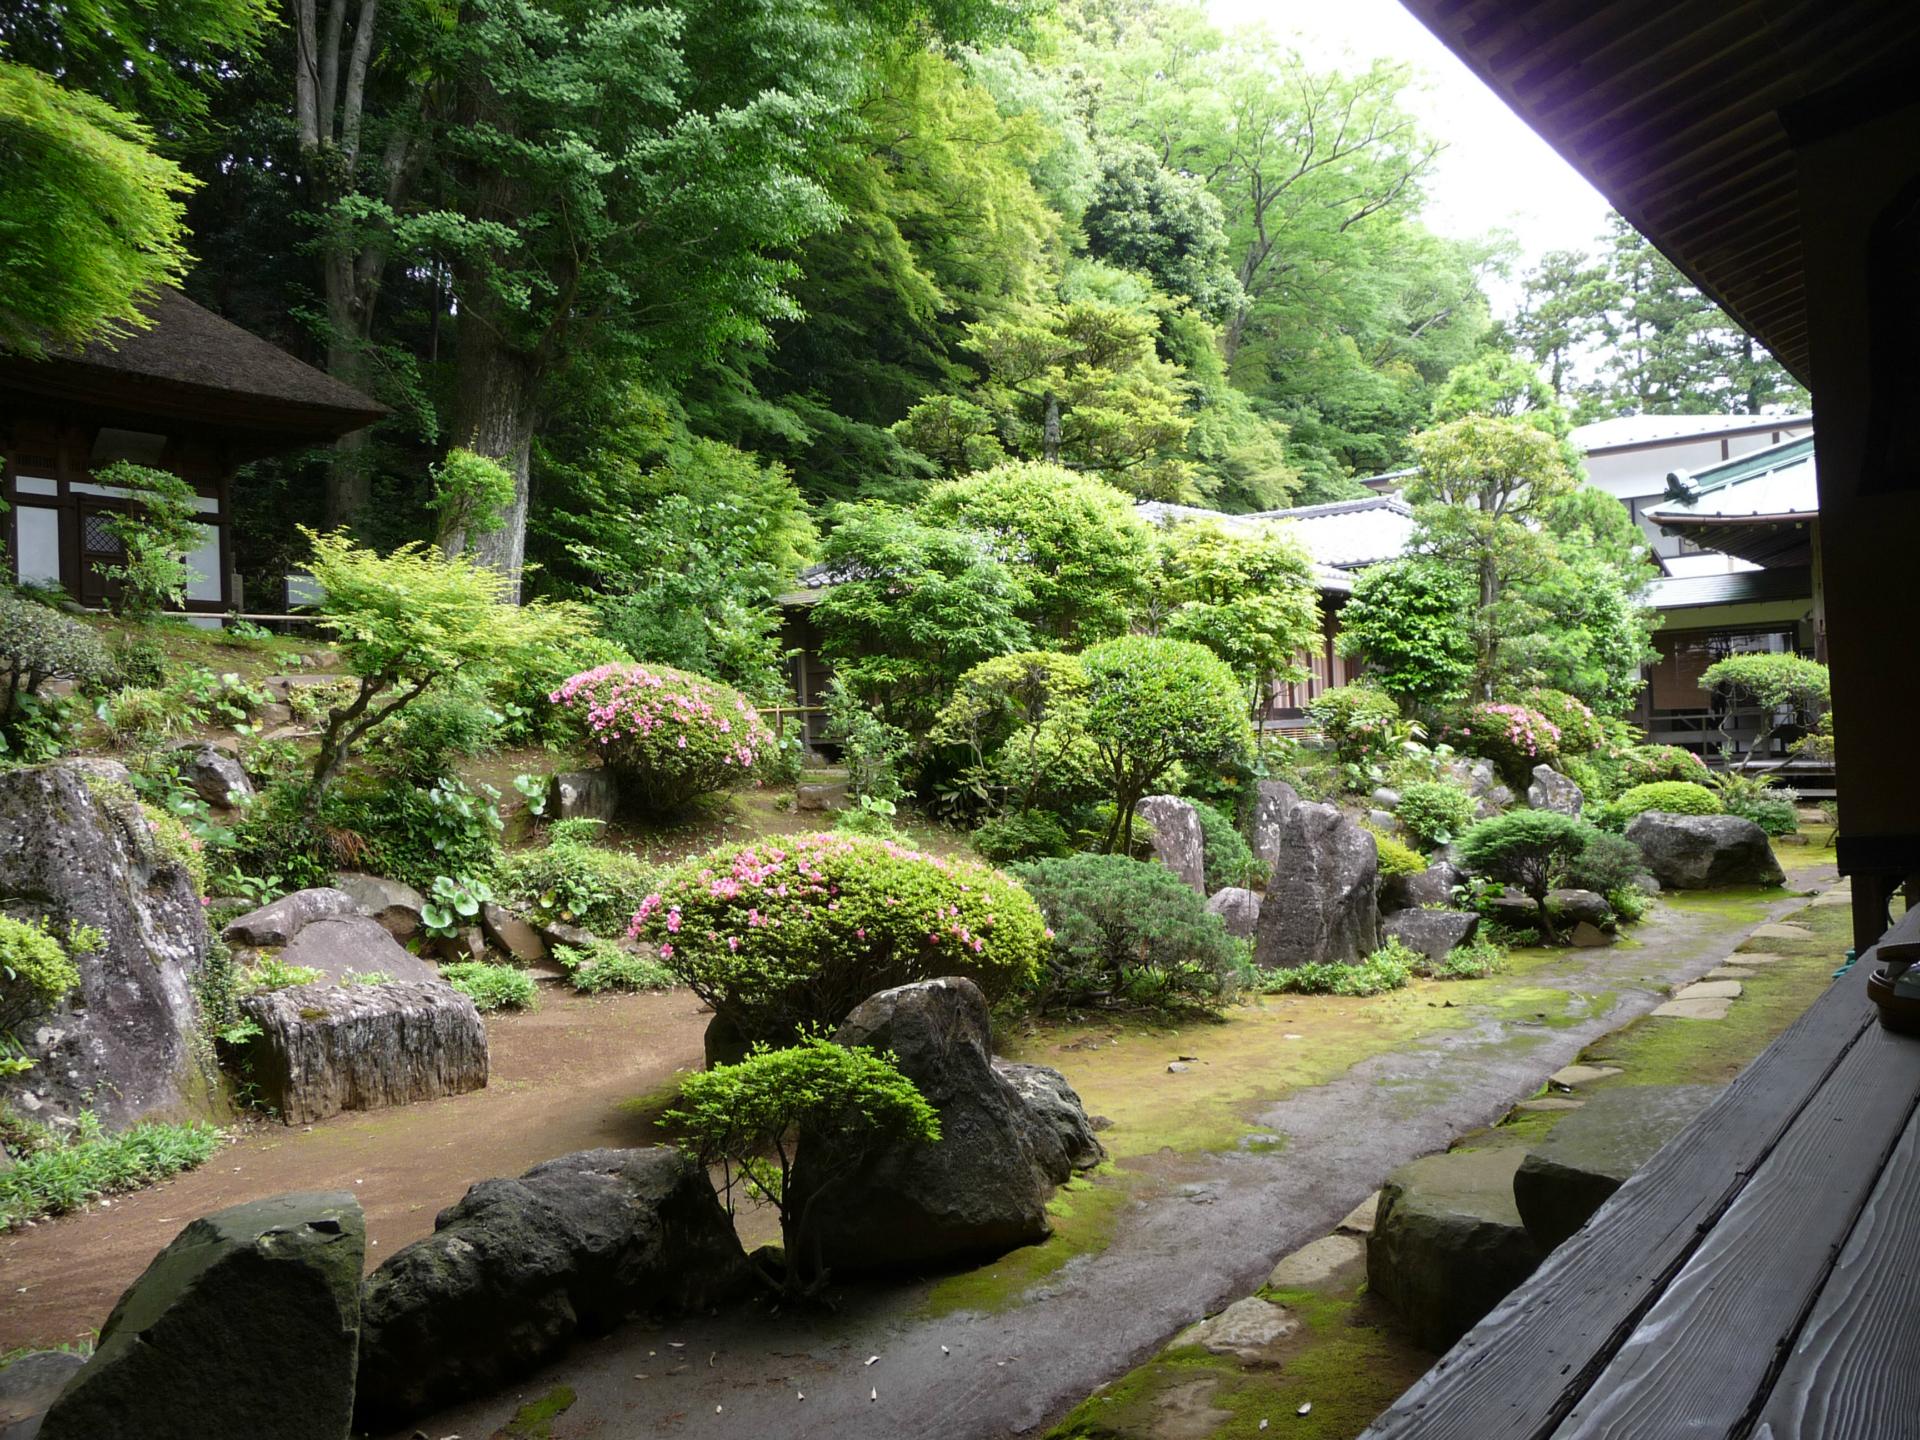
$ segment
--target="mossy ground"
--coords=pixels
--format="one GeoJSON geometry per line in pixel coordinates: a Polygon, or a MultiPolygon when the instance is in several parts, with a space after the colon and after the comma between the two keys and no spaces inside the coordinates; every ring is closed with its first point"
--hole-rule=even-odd
{"type": "Polygon", "coordinates": [[[553,1430],[553,1422],[576,1403],[576,1392],[568,1386],[559,1386],[543,1395],[522,1405],[508,1422],[495,1433],[491,1440],[550,1440],[553,1430]]]}

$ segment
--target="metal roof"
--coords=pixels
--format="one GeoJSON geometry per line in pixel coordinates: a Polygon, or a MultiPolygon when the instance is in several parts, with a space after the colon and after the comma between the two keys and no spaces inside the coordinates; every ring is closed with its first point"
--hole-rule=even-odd
{"type": "Polygon", "coordinates": [[[1810,568],[1792,567],[1656,580],[1648,588],[1646,602],[1660,612],[1712,606],[1803,600],[1811,605],[1812,579],[1810,568]]]}
{"type": "Polygon", "coordinates": [[[1344,572],[1398,557],[1403,551],[1413,529],[1412,508],[1395,495],[1372,494],[1357,499],[1235,515],[1200,508],[1148,501],[1136,505],[1136,513],[1155,524],[1172,524],[1205,519],[1234,530],[1286,523],[1317,565],[1344,572]]]}
{"type": "Polygon", "coordinates": [[[1819,514],[1813,439],[1807,437],[1751,453],[1699,472],[1677,471],[1668,477],[1668,498],[1644,512],[1655,523],[1681,525],[1727,522],[1808,519],[1819,514]]]}
{"type": "Polygon", "coordinates": [[[1590,455],[1615,449],[1757,431],[1768,431],[1811,427],[1811,415],[1799,413],[1776,415],[1634,415],[1613,417],[1574,427],[1568,439],[1585,454],[1590,455]]]}
{"type": "Polygon", "coordinates": [[[1920,58],[1920,4],[1748,0],[1401,0],[1405,6],[1617,207],[1618,211],[1804,383],[1812,384],[1796,160],[1784,115],[1909,93],[1920,58]]]}

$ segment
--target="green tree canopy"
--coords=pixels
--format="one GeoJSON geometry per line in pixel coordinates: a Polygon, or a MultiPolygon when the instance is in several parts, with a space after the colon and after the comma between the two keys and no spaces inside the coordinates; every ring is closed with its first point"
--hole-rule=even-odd
{"type": "Polygon", "coordinates": [[[1201,644],[1230,666],[1241,681],[1254,716],[1264,712],[1273,686],[1306,679],[1302,657],[1319,643],[1321,631],[1318,587],[1312,562],[1297,541],[1273,526],[1247,534],[1208,521],[1174,525],[1161,534],[1157,600],[1163,608],[1162,634],[1201,644]]]}

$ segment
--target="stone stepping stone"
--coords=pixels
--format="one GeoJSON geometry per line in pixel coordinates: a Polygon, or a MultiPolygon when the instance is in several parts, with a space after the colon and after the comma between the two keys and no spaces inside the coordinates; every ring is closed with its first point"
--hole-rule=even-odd
{"type": "Polygon", "coordinates": [[[1742,966],[1764,966],[1773,964],[1785,957],[1776,954],[1764,952],[1740,952],[1728,957],[1728,962],[1742,966]]]}
{"type": "Polygon", "coordinates": [[[1345,1216],[1336,1227],[1337,1232],[1362,1236],[1371,1234],[1374,1228],[1381,1195],[1377,1189],[1345,1216]]]}
{"type": "Polygon", "coordinates": [[[1723,998],[1699,998],[1695,999],[1677,999],[1666,1002],[1651,1012],[1654,1017],[1692,1020],[1706,1020],[1715,1021],[1725,1019],[1730,1010],[1731,1000],[1723,998]]]}
{"type": "Polygon", "coordinates": [[[1709,982],[1722,981],[1741,981],[1754,976],[1758,972],[1741,964],[1729,963],[1716,967],[1705,974],[1702,979],[1709,982]]]}
{"type": "Polygon", "coordinates": [[[1299,1329],[1299,1320],[1284,1307],[1254,1295],[1237,1301],[1218,1314],[1191,1326],[1173,1341],[1175,1346],[1199,1345],[1216,1355],[1231,1355],[1241,1360],[1258,1361],[1268,1358],[1269,1347],[1299,1329]]]}
{"type": "Polygon", "coordinates": [[[1743,987],[1738,980],[1715,979],[1698,981],[1685,986],[1675,993],[1675,999],[1684,1000],[1711,999],[1734,999],[1742,995],[1743,987]]]}
{"type": "Polygon", "coordinates": [[[1365,1254],[1365,1241],[1356,1235],[1336,1233],[1317,1240],[1280,1260],[1271,1272],[1267,1284],[1272,1289],[1317,1289],[1347,1267],[1362,1262],[1365,1254]]]}
{"type": "Polygon", "coordinates": [[[1547,1252],[1576,1232],[1633,1173],[1679,1132],[1719,1093],[1720,1087],[1709,1085],[1683,1086],[1617,1086],[1599,1093],[1577,1114],[1562,1121],[1527,1152],[1514,1176],[1515,1203],[1531,1237],[1547,1252]]]}
{"type": "Polygon", "coordinates": [[[1400,1317],[1417,1343],[1438,1353],[1446,1350],[1533,1272],[1541,1251],[1526,1230],[1514,1200],[1513,1178],[1525,1153],[1517,1145],[1430,1155],[1395,1171],[1383,1188],[1381,1211],[1368,1247],[1368,1287],[1400,1317]]]}
{"type": "Polygon", "coordinates": [[[1808,927],[1796,924],[1783,922],[1763,925],[1750,932],[1750,938],[1761,939],[1791,939],[1795,940],[1811,938],[1813,933],[1808,927]]]}
{"type": "Polygon", "coordinates": [[[1623,1073],[1618,1067],[1589,1065],[1576,1063],[1563,1067],[1549,1077],[1548,1084],[1565,1089],[1572,1089],[1623,1073]]]}
{"type": "Polygon", "coordinates": [[[1852,897],[1850,892],[1827,891],[1817,896],[1810,902],[1813,907],[1825,907],[1850,906],[1852,902],[1852,897]]]}
{"type": "Polygon", "coordinates": [[[1525,1113],[1563,1112],[1582,1108],[1586,1101],[1566,1096],[1544,1096],[1521,1101],[1513,1107],[1515,1111],[1525,1113]]]}

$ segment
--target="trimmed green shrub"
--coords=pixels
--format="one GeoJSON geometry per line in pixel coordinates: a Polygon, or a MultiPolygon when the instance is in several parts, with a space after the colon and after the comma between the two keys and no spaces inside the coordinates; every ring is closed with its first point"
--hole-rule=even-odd
{"type": "Polygon", "coordinates": [[[645,896],[654,888],[659,872],[630,853],[599,847],[590,840],[602,827],[595,821],[562,821],[551,827],[547,847],[510,853],[501,860],[498,871],[499,887],[508,904],[542,923],[558,922],[579,926],[601,936],[622,935],[645,896]]]}
{"type": "Polygon", "coordinates": [[[500,713],[473,695],[450,689],[425,695],[406,709],[381,748],[381,756],[388,767],[418,783],[429,783],[452,772],[456,761],[488,752],[497,743],[503,719],[500,713]]]}
{"type": "Polygon", "coordinates": [[[1045,811],[1032,810],[1027,812],[1004,815],[985,822],[971,836],[972,847],[989,862],[1003,864],[1024,860],[1059,857],[1072,853],[1072,840],[1057,816],[1045,811]]]}
{"type": "Polygon", "coordinates": [[[531,976],[514,966],[480,961],[463,961],[441,965],[440,976],[453,988],[469,996],[480,1011],[487,1012],[502,1009],[532,1009],[536,1002],[536,988],[531,976]]]}
{"type": "Polygon", "coordinates": [[[1205,802],[1189,798],[1200,824],[1204,845],[1204,886],[1209,895],[1226,887],[1249,887],[1265,881],[1264,871],[1239,829],[1225,813],[1205,802]]]}
{"type": "Polygon", "coordinates": [[[1383,690],[1367,684],[1352,684],[1328,689],[1308,703],[1306,714],[1320,727],[1342,764],[1365,765],[1392,753],[1401,716],[1398,704],[1383,690]]]}
{"type": "Polygon", "coordinates": [[[1724,813],[1724,808],[1717,796],[1703,785],[1686,781],[1659,781],[1634,786],[1608,805],[1609,812],[1623,822],[1643,813],[1653,811],[1691,815],[1715,815],[1724,813]]]}
{"type": "Polygon", "coordinates": [[[774,755],[778,742],[747,697],[726,685],[680,671],[636,664],[603,666],[568,678],[550,697],[555,706],[581,711],[589,737],[619,780],[623,801],[646,814],[674,813],[699,797],[749,784],[774,755]]]}
{"type": "Polygon", "coordinates": [[[47,606],[35,603],[0,585],[0,738],[8,735],[22,718],[28,702],[46,680],[59,678],[73,680],[83,689],[103,684],[115,669],[104,645],[90,627],[47,606]]]}
{"type": "Polygon", "coordinates": [[[616,991],[652,991],[672,988],[676,981],[674,975],[656,959],[633,953],[608,940],[596,939],[586,947],[558,946],[554,953],[576,992],[594,994],[616,991]]]}
{"type": "Polygon", "coordinates": [[[204,1122],[176,1124],[144,1120],[121,1134],[106,1137],[92,1112],[83,1112],[72,1136],[62,1137],[44,1127],[24,1125],[7,1117],[2,1133],[18,1163],[0,1174],[0,1232],[41,1217],[76,1210],[103,1195],[135,1190],[202,1164],[219,1149],[224,1132],[204,1122]]]}
{"type": "Polygon", "coordinates": [[[1430,849],[1451,843],[1475,822],[1477,808],[1473,797],[1458,785],[1443,781],[1412,781],[1401,787],[1401,801],[1395,812],[1397,818],[1422,845],[1430,849]]]}
{"type": "Polygon", "coordinates": [[[1800,825],[1794,800],[1782,795],[1763,795],[1755,797],[1745,797],[1725,807],[1727,812],[1752,821],[1770,836],[1778,837],[1795,833],[1800,825]]]}
{"type": "Polygon", "coordinates": [[[1169,1010],[1214,1009],[1230,999],[1244,961],[1245,945],[1228,935],[1220,918],[1206,911],[1203,898],[1162,865],[1117,854],[1080,854],[1015,866],[1013,872],[1032,893],[1051,927],[1053,940],[1048,969],[1037,990],[1037,1006],[1126,1005],[1169,1010]]]}
{"type": "Polygon", "coordinates": [[[1559,755],[1560,739],[1558,729],[1547,717],[1523,705],[1507,702],[1477,704],[1465,710],[1446,730],[1446,738],[1462,752],[1490,760],[1497,767],[1506,783],[1517,791],[1525,790],[1535,764],[1552,763],[1559,755]]]}
{"type": "Polygon", "coordinates": [[[816,1197],[852,1176],[876,1149],[908,1142],[934,1143],[942,1138],[937,1113],[888,1056],[812,1036],[786,1049],[754,1048],[743,1062],[683,1076],[679,1100],[658,1122],[679,1132],[678,1146],[703,1170],[721,1172],[721,1198],[731,1213],[737,1186],[752,1200],[774,1206],[780,1216],[786,1273],[765,1277],[791,1292],[809,1293],[823,1278],[810,1258],[818,1249],[808,1224],[815,1207],[790,1203],[794,1162],[802,1132],[833,1135],[834,1168],[823,1171],[816,1155],[809,1162],[816,1197]]]}
{"type": "Polygon", "coordinates": [[[32,924],[0,913],[0,1037],[6,1036],[22,1024],[52,1010],[81,983],[79,972],[61,941],[48,931],[44,923],[32,924]]]}
{"type": "Polygon", "coordinates": [[[1621,781],[1619,791],[1645,784],[1663,781],[1687,781],[1704,784],[1710,776],[1709,768],[1699,756],[1680,747],[1669,745],[1633,746],[1619,761],[1621,781]]]}
{"type": "Polygon", "coordinates": [[[1583,851],[1566,865],[1563,882],[1570,887],[1588,890],[1610,897],[1616,892],[1634,889],[1636,883],[1646,872],[1645,859],[1638,846],[1619,835],[1595,828],[1587,837],[1583,851]]]}
{"type": "Polygon", "coordinates": [[[1595,828],[1583,820],[1546,810],[1517,810],[1475,824],[1461,839],[1458,846],[1465,866],[1471,873],[1516,886],[1534,900],[1539,916],[1541,931],[1550,944],[1557,942],[1557,934],[1547,902],[1548,891],[1563,883],[1569,867],[1584,853],[1595,828]]]}
{"type": "Polygon", "coordinates": [[[1427,861],[1424,856],[1394,836],[1368,825],[1366,827],[1376,840],[1379,873],[1382,878],[1419,874],[1427,869],[1427,861]]]}
{"type": "Polygon", "coordinates": [[[1606,740],[1606,730],[1602,721],[1583,701],[1563,691],[1545,688],[1533,688],[1518,697],[1526,708],[1546,718],[1557,731],[1560,756],[1584,755],[1599,747],[1606,740]]]}
{"type": "Polygon", "coordinates": [[[879,990],[938,976],[966,975],[994,1001],[1032,983],[1048,939],[1039,908],[1022,888],[986,865],[925,854],[891,842],[820,832],[723,847],[678,865],[640,904],[628,933],[749,1040],[790,1041],[805,1025],[836,1026],[855,1005],[879,990]]]}

